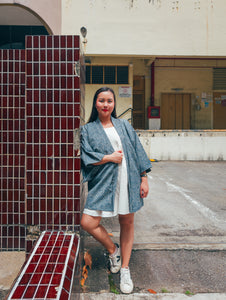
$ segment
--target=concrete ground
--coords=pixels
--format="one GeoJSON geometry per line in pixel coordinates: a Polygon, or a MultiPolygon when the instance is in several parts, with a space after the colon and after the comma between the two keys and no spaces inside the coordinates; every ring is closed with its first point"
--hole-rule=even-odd
{"type": "MultiPolygon", "coordinates": [[[[135,215],[135,237],[130,266],[135,288],[132,295],[121,295],[119,289],[119,274],[110,275],[107,271],[107,257],[103,247],[86,234],[83,239],[84,251],[88,250],[92,256],[93,264],[92,270],[88,270],[88,277],[81,292],[80,299],[135,299],[182,300],[187,299],[188,294],[192,300],[226,300],[226,294],[226,171],[226,162],[169,162],[153,162],[153,170],[149,176],[150,192],[143,208],[135,215]],[[156,291],[156,295],[148,292],[149,288],[156,291]]],[[[4,295],[11,285],[24,261],[24,253],[12,252],[0,252],[0,300],[4,299],[4,295]]],[[[110,218],[102,221],[109,232],[113,234],[113,240],[118,243],[119,235],[119,227],[117,218],[110,218]]],[[[73,294],[71,299],[75,299],[77,295],[73,294]]]]}
{"type": "MultiPolygon", "coordinates": [[[[153,170],[149,176],[150,192],[143,208],[135,215],[135,235],[134,246],[130,263],[131,273],[134,283],[134,293],[126,299],[183,299],[189,295],[194,299],[217,299],[221,300],[226,299],[226,182],[226,162],[164,162],[153,162],[153,170]],[[149,293],[149,289],[156,291],[157,295],[149,293]]],[[[88,271],[88,277],[82,290],[81,299],[125,299],[119,290],[119,274],[110,275],[107,271],[107,259],[104,249],[88,235],[84,233],[84,251],[88,250],[93,259],[93,269],[88,271]],[[110,293],[112,290],[119,294],[110,293]]],[[[119,241],[119,227],[117,218],[101,220],[103,224],[112,235],[115,242],[119,241]]]]}
{"type": "Polygon", "coordinates": [[[25,252],[20,252],[9,251],[5,252],[0,252],[0,300],[4,299],[5,296],[8,292],[13,282],[17,276],[19,272],[25,261],[25,252]]]}
{"type": "MultiPolygon", "coordinates": [[[[135,214],[135,233],[134,248],[153,248],[156,244],[156,248],[176,247],[177,248],[184,244],[193,249],[197,246],[198,250],[201,246],[225,248],[226,224],[226,162],[163,162],[154,162],[152,170],[149,176],[149,181],[150,191],[143,208],[135,214]]],[[[117,217],[113,220],[104,220],[109,230],[113,233],[115,238],[119,236],[119,227],[117,217]]]]}

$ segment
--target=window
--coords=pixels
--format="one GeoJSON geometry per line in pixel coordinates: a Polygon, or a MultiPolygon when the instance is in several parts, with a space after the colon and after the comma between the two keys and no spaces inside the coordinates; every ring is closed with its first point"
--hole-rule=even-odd
{"type": "Polygon", "coordinates": [[[90,79],[91,75],[91,67],[90,66],[86,66],[85,74],[86,76],[86,81],[85,82],[86,84],[90,84],[91,82],[91,77],[90,79]]]}
{"type": "Polygon", "coordinates": [[[103,82],[103,66],[93,66],[92,69],[92,83],[95,84],[102,84],[103,82]]]}
{"type": "Polygon", "coordinates": [[[48,33],[44,26],[29,26],[13,25],[7,26],[9,25],[0,25],[0,49],[24,49],[25,47],[25,36],[28,35],[48,35],[48,33]]]}
{"type": "Polygon", "coordinates": [[[213,71],[213,90],[226,90],[226,68],[214,68],[213,71]]]}
{"type": "Polygon", "coordinates": [[[117,84],[124,84],[128,83],[128,67],[126,66],[118,66],[117,69],[117,84]]]}
{"type": "Polygon", "coordinates": [[[107,84],[115,84],[116,72],[116,67],[114,66],[105,66],[104,69],[104,83],[107,84]]]}
{"type": "Polygon", "coordinates": [[[87,65],[86,68],[86,84],[128,84],[129,82],[128,78],[129,78],[128,66],[93,66],[87,65]]]}

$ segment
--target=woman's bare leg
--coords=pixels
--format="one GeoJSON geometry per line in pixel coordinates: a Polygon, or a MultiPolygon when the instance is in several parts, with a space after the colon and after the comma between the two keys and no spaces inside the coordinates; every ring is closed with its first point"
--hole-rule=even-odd
{"type": "Polygon", "coordinates": [[[107,249],[110,254],[113,254],[115,251],[116,247],[114,243],[113,243],[106,230],[101,224],[100,226],[101,217],[96,217],[85,214],[83,214],[82,217],[81,221],[81,225],[85,231],[86,231],[89,233],[107,249]]]}
{"type": "Polygon", "coordinates": [[[134,213],[130,213],[132,214],[123,215],[119,215],[120,231],[120,242],[122,261],[122,268],[128,267],[131,255],[133,245],[134,237],[134,213]]]}

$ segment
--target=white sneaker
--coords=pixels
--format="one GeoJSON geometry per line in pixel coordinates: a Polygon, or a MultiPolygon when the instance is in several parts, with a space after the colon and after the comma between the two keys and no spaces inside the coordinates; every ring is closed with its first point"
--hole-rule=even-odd
{"type": "Polygon", "coordinates": [[[131,279],[129,267],[127,268],[121,268],[120,273],[120,289],[122,293],[124,293],[128,294],[132,292],[133,290],[133,283],[131,279]]]}
{"type": "Polygon", "coordinates": [[[121,266],[121,261],[120,250],[120,246],[119,248],[118,244],[115,244],[117,248],[117,252],[113,255],[109,255],[110,265],[110,270],[112,273],[116,273],[120,270],[121,266]]]}

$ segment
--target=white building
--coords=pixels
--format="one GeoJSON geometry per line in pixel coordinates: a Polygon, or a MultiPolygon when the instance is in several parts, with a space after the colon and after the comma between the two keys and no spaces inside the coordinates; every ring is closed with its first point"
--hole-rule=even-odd
{"type": "MultiPolygon", "coordinates": [[[[96,89],[102,86],[110,86],[115,90],[117,98],[117,109],[118,115],[129,109],[124,118],[130,118],[131,108],[133,108],[133,123],[135,128],[144,129],[152,128],[171,129],[226,129],[226,25],[225,12],[226,4],[224,0],[117,0],[113,1],[107,0],[47,0],[0,0],[1,47],[5,47],[4,40],[4,30],[14,30],[16,26],[44,26],[48,34],[81,35],[81,39],[84,50],[87,69],[86,100],[86,120],[89,116],[93,95],[96,89]],[[147,112],[149,106],[160,106],[161,125],[158,119],[149,120],[147,112]],[[82,37],[81,32],[82,26],[86,35],[82,37]]],[[[16,43],[11,39],[10,43],[16,43]]]]}

